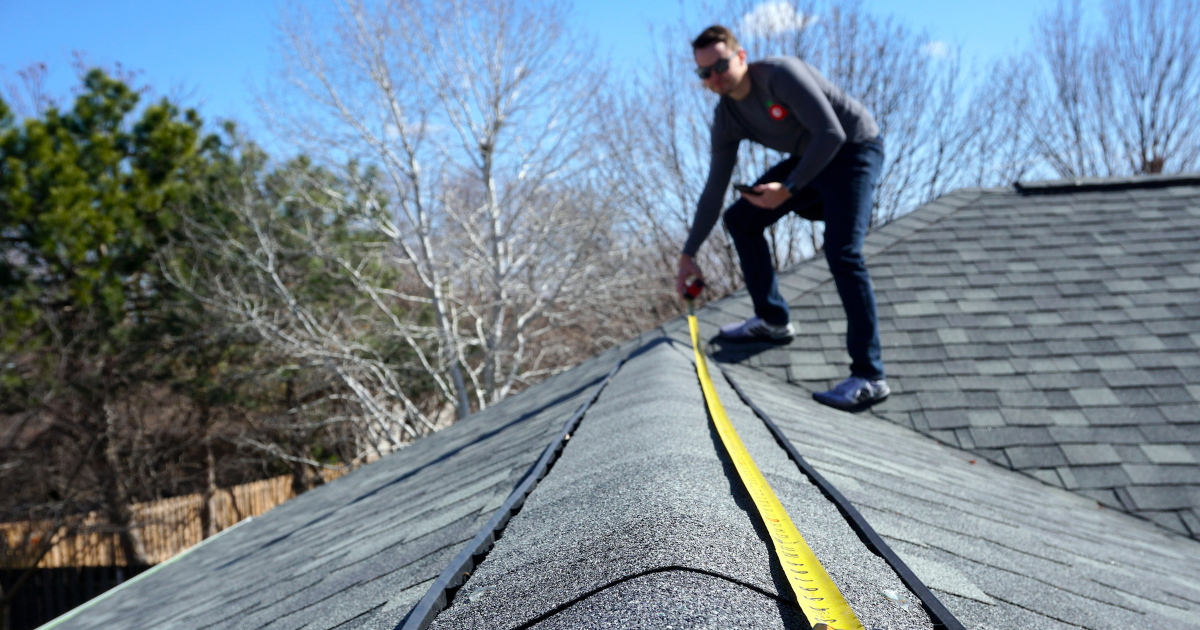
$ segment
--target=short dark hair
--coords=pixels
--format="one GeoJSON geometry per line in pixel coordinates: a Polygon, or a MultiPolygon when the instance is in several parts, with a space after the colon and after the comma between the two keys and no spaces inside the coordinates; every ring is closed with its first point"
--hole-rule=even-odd
{"type": "Polygon", "coordinates": [[[698,36],[693,40],[692,45],[694,51],[706,48],[718,42],[724,42],[731,52],[740,50],[740,45],[737,39],[729,29],[721,25],[712,25],[707,28],[698,36]]]}

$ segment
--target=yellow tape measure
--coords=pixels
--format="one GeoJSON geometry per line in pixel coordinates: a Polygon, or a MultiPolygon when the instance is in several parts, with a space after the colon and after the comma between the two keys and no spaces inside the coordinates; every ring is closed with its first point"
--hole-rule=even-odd
{"type": "Polygon", "coordinates": [[[712,419],[723,443],[769,532],[782,567],[797,597],[797,602],[815,630],[821,630],[822,624],[830,630],[864,630],[862,625],[797,529],[751,457],[728,418],[709,375],[704,354],[701,350],[697,320],[690,312],[688,319],[698,374],[712,419]]]}

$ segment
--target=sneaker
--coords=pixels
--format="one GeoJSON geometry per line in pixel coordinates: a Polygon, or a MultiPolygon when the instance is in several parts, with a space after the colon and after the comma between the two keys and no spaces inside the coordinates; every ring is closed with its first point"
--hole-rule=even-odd
{"type": "Polygon", "coordinates": [[[851,376],[827,392],[817,392],[813,394],[813,398],[824,405],[848,411],[857,411],[865,409],[887,398],[891,392],[885,380],[870,380],[855,376],[851,376]]]}
{"type": "Polygon", "coordinates": [[[755,315],[743,321],[726,325],[721,327],[718,337],[723,340],[737,342],[791,340],[794,336],[794,328],[790,322],[784,325],[773,325],[766,322],[755,315]]]}

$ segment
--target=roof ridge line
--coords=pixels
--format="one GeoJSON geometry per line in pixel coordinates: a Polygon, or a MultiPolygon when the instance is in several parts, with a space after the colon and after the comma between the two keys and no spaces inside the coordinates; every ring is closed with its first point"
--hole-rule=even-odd
{"type": "Polygon", "coordinates": [[[528,496],[557,460],[583,417],[630,356],[621,358],[592,393],[569,418],[554,439],[548,444],[539,458],[492,516],[433,582],[426,593],[405,617],[397,630],[423,630],[431,624],[440,612],[449,606],[455,591],[463,585],[473,570],[491,550],[509,521],[520,509],[528,496]]]}
{"type": "Polygon", "coordinates": [[[1137,189],[1150,189],[1177,186],[1200,185],[1200,173],[1183,173],[1166,175],[1160,174],[1120,177],[1085,177],[1050,180],[1038,180],[1027,182],[1015,181],[1012,187],[1019,193],[1025,195],[1056,194],[1097,191],[1101,190],[1110,191],[1137,189]]]}

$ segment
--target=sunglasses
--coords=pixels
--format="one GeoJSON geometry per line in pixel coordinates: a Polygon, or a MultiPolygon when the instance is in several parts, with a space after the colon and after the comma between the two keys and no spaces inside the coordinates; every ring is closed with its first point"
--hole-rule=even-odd
{"type": "Polygon", "coordinates": [[[736,52],[726,57],[720,59],[710,66],[696,68],[695,71],[698,77],[702,80],[707,80],[714,74],[721,74],[725,72],[729,69],[730,60],[736,53],[736,52]]]}

